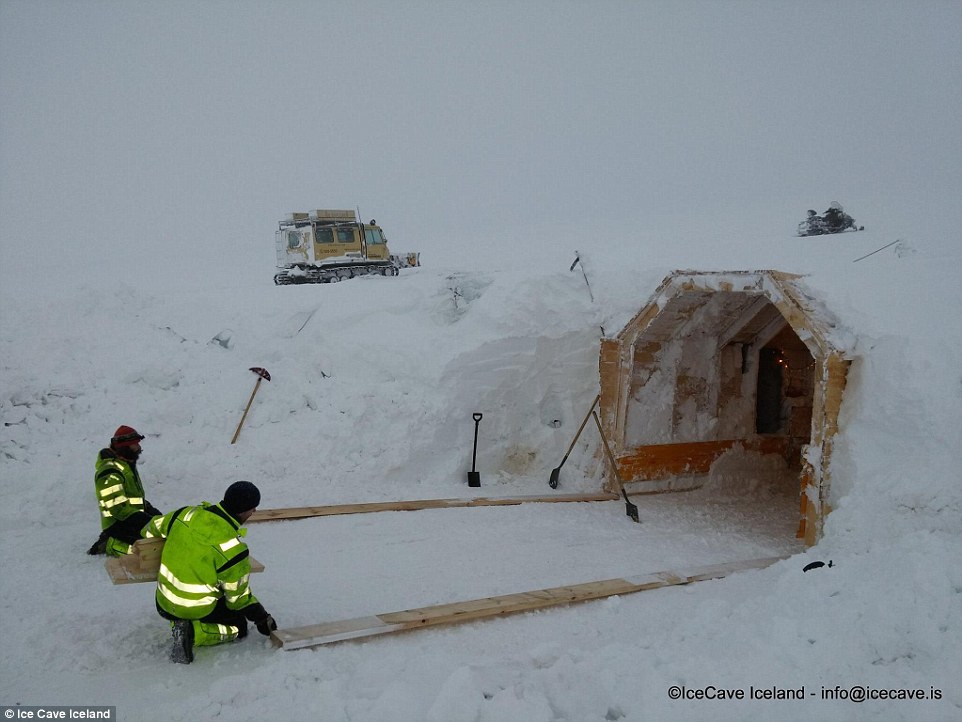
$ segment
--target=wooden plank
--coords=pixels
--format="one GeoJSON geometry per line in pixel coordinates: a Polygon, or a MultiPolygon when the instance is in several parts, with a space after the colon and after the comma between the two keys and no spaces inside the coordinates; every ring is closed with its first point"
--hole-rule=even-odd
{"type": "MultiPolygon", "coordinates": [[[[346,514],[369,513],[385,511],[408,511],[438,508],[469,508],[473,507],[519,505],[525,503],[550,503],[606,501],[618,499],[616,495],[605,493],[590,494],[560,494],[513,497],[432,499],[270,509],[256,511],[246,523],[346,514]]],[[[156,581],[164,540],[159,538],[140,540],[134,544],[134,553],[118,557],[108,557],[105,563],[106,571],[114,584],[138,583],[156,581]]],[[[254,558],[250,557],[252,573],[264,571],[264,566],[254,558]]]]}
{"type": "MultiPolygon", "coordinates": [[[[105,568],[113,584],[124,584],[156,581],[159,569],[164,539],[157,538],[139,540],[134,544],[132,553],[119,557],[108,557],[105,561],[105,568]]],[[[266,567],[251,556],[249,560],[252,573],[261,573],[266,567]]]]}
{"type": "Polygon", "coordinates": [[[787,456],[790,448],[790,438],[783,436],[764,436],[747,439],[724,440],[646,445],[629,451],[618,458],[619,472],[626,481],[654,480],[680,475],[707,474],[713,463],[724,453],[736,445],[741,445],[746,451],[787,456]]]}
{"type": "Polygon", "coordinates": [[[466,508],[486,506],[506,506],[527,503],[550,503],[607,501],[617,499],[616,495],[605,493],[594,494],[562,494],[513,497],[431,499],[298,507],[258,510],[248,519],[247,523],[337,515],[381,512],[386,511],[410,511],[443,508],[466,508]]]}
{"type": "Polygon", "coordinates": [[[682,571],[667,571],[632,577],[612,579],[432,606],[274,631],[270,636],[276,645],[288,650],[314,647],[346,640],[369,637],[445,624],[451,624],[609,597],[664,587],[720,578],[739,571],[764,568],[787,557],[782,556],[698,567],[682,571]]]}

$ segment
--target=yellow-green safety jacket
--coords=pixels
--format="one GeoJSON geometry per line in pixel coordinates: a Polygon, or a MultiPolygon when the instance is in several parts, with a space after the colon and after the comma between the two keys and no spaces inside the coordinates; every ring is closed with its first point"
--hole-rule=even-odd
{"type": "Polygon", "coordinates": [[[101,516],[102,529],[106,530],[118,521],[124,520],[137,512],[145,512],[144,489],[136,467],[110,450],[105,448],[98,455],[95,472],[95,485],[101,516]]]}
{"type": "Polygon", "coordinates": [[[200,506],[186,507],[152,519],[144,530],[146,537],[162,537],[166,539],[162,553],[155,601],[165,611],[180,619],[200,619],[211,613],[220,598],[224,598],[227,608],[239,611],[259,602],[249,588],[250,564],[248,547],[241,539],[247,532],[221,505],[202,502],[200,506]]]}
{"type": "MultiPolygon", "coordinates": [[[[95,488],[101,519],[101,530],[108,530],[118,522],[123,521],[138,513],[146,514],[145,507],[144,489],[135,465],[119,456],[112,449],[106,448],[100,451],[97,458],[95,470],[95,488]]],[[[108,543],[108,553],[125,554],[129,552],[131,545],[124,541],[112,537],[108,543]]]]}

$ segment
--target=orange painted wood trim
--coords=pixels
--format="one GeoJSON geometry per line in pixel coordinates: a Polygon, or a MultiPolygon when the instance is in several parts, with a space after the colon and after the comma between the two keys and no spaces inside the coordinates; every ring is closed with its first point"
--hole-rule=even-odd
{"type": "Polygon", "coordinates": [[[785,436],[764,436],[747,439],[741,439],[647,445],[633,449],[618,458],[619,473],[625,481],[655,480],[673,476],[708,473],[712,464],[723,454],[736,445],[742,446],[745,450],[767,454],[778,454],[787,457],[790,452],[790,438],[785,436]]]}

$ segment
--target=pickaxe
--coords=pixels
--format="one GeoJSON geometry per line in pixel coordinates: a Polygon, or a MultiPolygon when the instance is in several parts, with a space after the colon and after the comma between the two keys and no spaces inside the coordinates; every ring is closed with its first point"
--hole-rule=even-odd
{"type": "Polygon", "coordinates": [[[269,373],[266,369],[258,367],[251,367],[249,370],[255,373],[258,377],[251,395],[237,428],[230,443],[234,444],[239,436],[240,432],[253,401],[262,380],[270,381],[271,377],[269,373]]]}

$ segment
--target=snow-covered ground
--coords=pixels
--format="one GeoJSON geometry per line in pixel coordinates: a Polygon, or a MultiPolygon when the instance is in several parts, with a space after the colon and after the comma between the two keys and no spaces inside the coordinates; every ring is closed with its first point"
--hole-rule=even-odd
{"type": "MultiPolygon", "coordinates": [[[[962,720],[962,377],[958,232],[948,225],[906,236],[884,229],[814,239],[726,234],[723,243],[670,245],[641,237],[634,246],[584,256],[594,302],[568,247],[527,259],[482,265],[404,270],[398,278],[361,278],[335,285],[272,287],[266,265],[262,286],[213,279],[209,287],[157,293],[127,284],[65,286],[57,298],[26,292],[2,295],[0,485],[0,647],[0,705],[116,704],[120,720],[268,719],[421,722],[664,720],[962,720]],[[141,469],[149,499],[163,510],[202,500],[217,501],[230,481],[249,478],[262,489],[262,508],[405,499],[542,494],[595,392],[599,334],[615,334],[672,269],[727,270],[767,268],[806,274],[803,283],[830,308],[852,340],[853,363],[832,468],[834,507],[819,545],[805,551],[794,538],[798,500],[782,478],[716,478],[698,492],[635,497],[643,524],[628,521],[622,501],[396,512],[250,524],[247,540],[267,571],[251,578],[255,592],[283,628],[558,585],[782,554],[791,556],[767,569],[711,581],[497,619],[298,651],[277,650],[256,633],[241,643],[201,650],[190,667],[167,662],[168,626],[154,613],[152,584],[111,586],[100,559],[83,554],[99,530],[92,480],[94,457],[119,423],[146,433],[141,469]],[[672,700],[674,685],[689,689],[805,689],[804,700],[672,700]],[[926,699],[829,700],[821,691],[858,685],[877,690],[923,690],[926,699]],[[237,444],[229,443],[254,384],[251,365],[268,369],[237,444]],[[477,453],[482,489],[468,488],[475,412],[482,412],[477,453]],[[803,574],[805,563],[832,559],[834,565],[803,574]],[[900,243],[855,264],[851,261],[900,238],[900,243]]],[[[590,427],[562,471],[561,492],[598,491],[603,480],[590,427]]]]}

